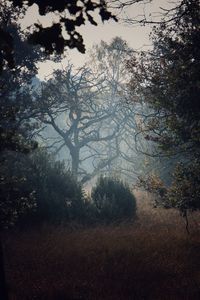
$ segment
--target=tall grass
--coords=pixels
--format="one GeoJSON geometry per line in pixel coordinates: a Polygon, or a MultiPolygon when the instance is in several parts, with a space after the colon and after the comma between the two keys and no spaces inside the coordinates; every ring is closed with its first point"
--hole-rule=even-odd
{"type": "Polygon", "coordinates": [[[135,194],[138,201],[138,219],[132,224],[124,224],[113,226],[104,226],[92,228],[60,228],[48,227],[37,230],[7,234],[5,238],[6,268],[6,273],[10,296],[10,299],[65,299],[69,300],[82,299],[86,300],[151,299],[182,299],[200,299],[200,241],[199,214],[189,216],[191,234],[187,235],[184,222],[177,211],[158,209],[153,209],[148,195],[140,192],[135,194]]]}

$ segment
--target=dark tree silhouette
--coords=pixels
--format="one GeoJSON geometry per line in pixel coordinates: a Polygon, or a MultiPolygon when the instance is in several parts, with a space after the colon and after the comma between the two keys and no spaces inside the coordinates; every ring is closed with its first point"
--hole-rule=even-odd
{"type": "Polygon", "coordinates": [[[149,11],[150,4],[153,7],[159,4],[156,0],[110,0],[108,3],[108,7],[111,9],[122,12],[124,9],[127,13],[123,19],[123,21],[132,26],[145,25],[150,25],[154,24],[155,25],[164,24],[170,27],[174,21],[179,20],[184,16],[186,12],[184,9],[187,2],[186,0],[178,1],[169,1],[167,0],[162,2],[161,6],[159,5],[159,11],[152,11],[150,14],[149,11]],[[141,6],[144,8],[149,5],[147,9],[143,9],[140,13],[135,14],[135,16],[128,16],[130,9],[132,6],[137,9],[134,10],[138,12],[137,7],[141,6]],[[175,12],[179,10],[182,13],[178,15],[175,12]]]}
{"type": "MultiPolygon", "coordinates": [[[[35,148],[37,144],[31,141],[30,135],[32,127],[28,122],[28,119],[31,113],[32,115],[31,104],[30,90],[28,86],[31,82],[32,77],[36,74],[37,70],[35,63],[39,58],[42,58],[42,53],[35,48],[34,51],[22,38],[17,24],[12,22],[15,18],[15,11],[11,11],[8,3],[4,2],[0,9],[0,15],[1,19],[0,24],[1,31],[0,54],[0,62],[1,68],[0,73],[0,100],[1,104],[0,109],[0,154],[1,172],[3,172],[2,163],[5,167],[7,155],[6,156],[6,151],[13,151],[26,153],[35,148]],[[5,59],[11,68],[12,65],[12,70],[4,67],[5,59]],[[15,67],[13,63],[15,59],[15,67]],[[15,50],[13,54],[13,49],[15,50]]],[[[18,200],[13,197],[11,203],[8,199],[7,194],[2,192],[2,186],[8,184],[10,179],[5,176],[5,174],[1,173],[0,194],[0,232],[5,225],[2,218],[3,210],[12,209],[12,204],[14,208],[18,200]]],[[[7,295],[5,285],[5,276],[4,272],[2,250],[3,248],[1,243],[0,250],[0,299],[7,299],[7,295]]],[[[21,209],[23,205],[21,201],[21,209]]]]}
{"type": "MultiPolygon", "coordinates": [[[[174,13],[174,18],[170,27],[163,23],[159,26],[154,28],[152,37],[153,45],[153,49],[147,53],[142,53],[139,62],[134,58],[128,63],[133,75],[131,82],[132,90],[140,94],[140,101],[145,103],[149,107],[151,114],[140,116],[141,122],[140,130],[137,135],[142,135],[151,143],[156,144],[156,153],[148,153],[151,155],[179,156],[179,162],[175,168],[172,177],[172,184],[163,195],[164,204],[168,207],[173,206],[180,209],[185,217],[188,209],[193,210],[200,208],[200,194],[199,190],[200,174],[199,170],[200,160],[200,103],[199,99],[200,89],[199,81],[200,63],[200,6],[199,1],[191,0],[183,3],[174,13]]],[[[153,184],[159,188],[154,179],[153,184]]]]}
{"type": "MultiPolygon", "coordinates": [[[[53,13],[60,16],[58,22],[54,23],[49,27],[44,27],[38,23],[32,25],[31,31],[28,35],[28,41],[34,45],[40,45],[45,49],[46,53],[50,54],[54,53],[58,54],[62,54],[65,48],[65,47],[72,48],[77,48],[80,52],[85,53],[85,47],[82,35],[76,29],[85,24],[87,20],[92,25],[98,25],[91,13],[97,12],[103,22],[112,19],[117,21],[116,17],[107,9],[106,1],[102,0],[97,1],[85,0],[77,1],[79,0],[66,0],[54,1],[46,0],[42,1],[36,0],[30,0],[26,1],[22,0],[10,0],[10,10],[15,12],[12,16],[16,22],[19,14],[25,14],[27,7],[31,6],[35,3],[38,7],[40,15],[45,15],[48,13],[53,13]],[[68,39],[63,33],[63,28],[68,35],[68,39]]],[[[0,27],[0,70],[7,65],[11,68],[15,67],[14,55],[13,57],[14,43],[12,34],[5,28],[0,27]]],[[[2,4],[2,8],[7,7],[6,0],[4,0],[2,4]]]]}
{"type": "Polygon", "coordinates": [[[74,176],[84,182],[96,175],[99,171],[103,169],[117,157],[119,152],[118,145],[118,137],[122,129],[126,122],[126,117],[121,112],[121,107],[119,103],[106,103],[104,99],[104,80],[96,78],[88,68],[82,68],[75,75],[70,67],[64,71],[57,71],[52,79],[48,82],[43,84],[37,100],[38,113],[37,118],[44,124],[50,125],[56,133],[56,138],[54,142],[57,146],[57,152],[65,147],[71,158],[71,169],[74,176]],[[108,142],[110,141],[115,149],[112,154],[108,156],[105,149],[108,142]],[[90,161],[90,172],[88,173],[84,163],[90,161]]]}

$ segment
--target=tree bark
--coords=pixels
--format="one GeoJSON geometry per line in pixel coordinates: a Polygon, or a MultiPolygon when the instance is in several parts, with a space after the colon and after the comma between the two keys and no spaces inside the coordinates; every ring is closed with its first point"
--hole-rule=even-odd
{"type": "Polygon", "coordinates": [[[77,149],[73,149],[75,150],[71,152],[72,164],[72,173],[75,179],[77,180],[78,176],[79,160],[79,151],[77,149]]]}
{"type": "Polygon", "coordinates": [[[3,300],[8,300],[8,295],[6,285],[5,269],[4,266],[4,257],[3,252],[2,237],[0,233],[0,299],[3,300]]]}

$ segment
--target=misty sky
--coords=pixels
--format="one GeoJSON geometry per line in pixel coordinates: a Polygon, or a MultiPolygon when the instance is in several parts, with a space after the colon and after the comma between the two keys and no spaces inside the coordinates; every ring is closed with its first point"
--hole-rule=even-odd
{"type": "MultiPolygon", "coordinates": [[[[151,26],[149,25],[143,26],[137,25],[127,25],[122,19],[126,18],[126,17],[134,19],[137,18],[141,19],[144,13],[149,20],[153,19],[156,20],[160,17],[160,13],[162,10],[162,8],[168,8],[174,5],[166,0],[153,0],[150,4],[146,4],[142,3],[133,5],[124,10],[120,13],[118,13],[119,22],[111,21],[106,22],[103,24],[97,16],[98,26],[92,26],[90,23],[80,27],[79,31],[83,36],[86,47],[86,54],[79,53],[77,49],[71,50],[72,49],[67,50],[67,58],[62,61],[62,66],[63,68],[69,59],[75,67],[80,67],[87,59],[89,49],[95,44],[97,44],[102,40],[109,42],[113,37],[119,36],[128,42],[129,46],[133,48],[134,50],[138,50],[144,47],[150,47],[149,34],[151,31],[151,26]]],[[[37,6],[33,5],[28,11],[26,16],[22,23],[22,28],[25,28],[30,25],[34,22],[40,21],[45,26],[50,26],[55,19],[56,22],[56,17],[49,14],[45,17],[41,17],[38,13],[37,6]]],[[[40,64],[39,65],[39,77],[42,79],[51,74],[54,68],[61,67],[61,64],[56,64],[50,61],[40,64]]]]}

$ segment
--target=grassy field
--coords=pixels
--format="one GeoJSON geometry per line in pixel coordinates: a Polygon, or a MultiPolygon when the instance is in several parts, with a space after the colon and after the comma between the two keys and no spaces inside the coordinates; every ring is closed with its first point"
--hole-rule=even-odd
{"type": "Polygon", "coordinates": [[[189,215],[191,232],[188,236],[185,227],[184,220],[180,217],[178,212],[171,210],[153,209],[146,193],[137,192],[136,196],[138,200],[138,217],[134,224],[123,224],[119,226],[99,227],[86,229],[58,228],[51,228],[47,227],[29,232],[7,234],[5,239],[6,273],[9,290],[10,299],[31,299],[102,300],[156,299],[165,300],[178,299],[182,300],[187,299],[200,299],[200,219],[198,214],[189,215]]]}

